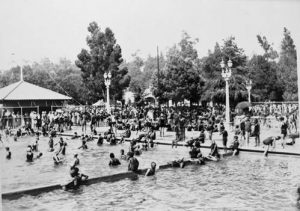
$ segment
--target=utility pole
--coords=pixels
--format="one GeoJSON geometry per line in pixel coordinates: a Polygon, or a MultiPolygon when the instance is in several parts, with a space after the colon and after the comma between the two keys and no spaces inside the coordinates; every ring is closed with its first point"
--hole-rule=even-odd
{"type": "MultiPolygon", "coordinates": [[[[157,45],[157,81],[158,85],[157,83],[158,88],[157,89],[159,94],[160,90],[160,76],[159,61],[159,50],[157,45]]],[[[159,112],[161,109],[159,96],[158,98],[159,112]]]]}

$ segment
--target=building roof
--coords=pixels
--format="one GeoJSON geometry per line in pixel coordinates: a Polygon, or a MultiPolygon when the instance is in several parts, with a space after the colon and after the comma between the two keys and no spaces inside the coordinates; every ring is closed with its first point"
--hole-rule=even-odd
{"type": "Polygon", "coordinates": [[[14,83],[0,89],[0,99],[1,101],[10,100],[69,100],[72,98],[53,91],[45,88],[40,87],[22,80],[21,81],[14,83]]]}

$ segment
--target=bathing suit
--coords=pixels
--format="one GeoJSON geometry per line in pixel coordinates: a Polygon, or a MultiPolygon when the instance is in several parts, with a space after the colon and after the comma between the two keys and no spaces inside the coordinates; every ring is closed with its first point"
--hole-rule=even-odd
{"type": "Polygon", "coordinates": [[[134,157],[133,157],[129,159],[129,163],[128,168],[129,171],[137,171],[139,166],[139,161],[134,157]]]}
{"type": "Polygon", "coordinates": [[[110,160],[109,165],[109,166],[113,166],[120,165],[121,164],[119,160],[116,158],[114,158],[110,160]]]}
{"type": "Polygon", "coordinates": [[[97,143],[98,145],[102,145],[103,143],[103,137],[100,136],[98,139],[97,143]]]}
{"type": "Polygon", "coordinates": [[[33,153],[31,152],[27,152],[27,153],[26,157],[28,162],[32,162],[33,160],[33,153]]]}
{"type": "Polygon", "coordinates": [[[7,159],[11,159],[11,152],[9,150],[8,153],[6,157],[7,159]]]}
{"type": "Polygon", "coordinates": [[[153,176],[155,174],[155,170],[154,170],[151,168],[150,168],[148,173],[147,176],[153,176]]]}
{"type": "Polygon", "coordinates": [[[273,137],[270,137],[266,138],[264,141],[263,139],[263,144],[268,145],[273,145],[273,141],[274,141],[273,137]]]}

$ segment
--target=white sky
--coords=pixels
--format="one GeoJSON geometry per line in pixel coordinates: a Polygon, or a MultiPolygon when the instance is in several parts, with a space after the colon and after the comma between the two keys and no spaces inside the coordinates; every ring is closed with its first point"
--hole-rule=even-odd
{"type": "Polygon", "coordinates": [[[86,48],[87,25],[94,20],[103,28],[110,27],[113,31],[118,42],[121,46],[124,58],[129,61],[133,53],[139,50],[139,55],[145,58],[148,54],[155,55],[157,44],[163,53],[175,43],[179,42],[183,30],[187,31],[193,38],[200,38],[197,47],[200,57],[207,55],[208,49],[213,49],[216,42],[222,43],[222,39],[234,35],[239,46],[243,48],[248,56],[261,52],[260,46],[258,45],[256,35],[261,34],[266,36],[269,41],[274,43],[275,49],[279,50],[283,34],[283,27],[287,26],[295,40],[296,34],[300,35],[300,1],[294,0],[266,0],[262,1],[256,0],[205,0],[92,0],[0,0],[0,69],[7,69],[14,65],[13,61],[19,63],[38,61],[46,57],[55,62],[62,57],[75,61],[77,55],[82,48],[86,48]]]}

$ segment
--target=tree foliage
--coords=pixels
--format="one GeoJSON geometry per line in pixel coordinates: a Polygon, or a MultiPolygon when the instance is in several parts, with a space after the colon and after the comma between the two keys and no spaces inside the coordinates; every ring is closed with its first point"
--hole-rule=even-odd
{"type": "Polygon", "coordinates": [[[203,83],[199,74],[198,66],[199,62],[197,50],[195,49],[195,45],[197,42],[197,40],[192,40],[190,36],[184,31],[182,39],[178,44],[173,46],[168,52],[166,56],[166,66],[164,70],[160,76],[161,83],[162,85],[156,91],[156,96],[158,96],[162,99],[170,99],[176,102],[180,102],[187,98],[191,102],[198,102],[200,98],[202,89],[203,83]]]}
{"type": "Polygon", "coordinates": [[[284,88],[283,98],[288,101],[297,100],[298,100],[297,71],[297,59],[296,48],[290,32],[288,29],[284,28],[283,39],[281,43],[281,48],[279,60],[278,65],[278,70],[277,72],[278,78],[284,88]]]}
{"type": "Polygon", "coordinates": [[[120,68],[120,65],[123,61],[122,57],[121,48],[117,43],[114,34],[110,28],[106,28],[103,32],[96,22],[89,23],[88,32],[90,33],[86,40],[89,50],[83,49],[81,51],[78,55],[78,59],[75,63],[80,69],[82,73],[81,75],[85,86],[89,92],[87,93],[90,97],[89,101],[95,102],[101,98],[104,98],[105,94],[104,73],[110,71],[112,76],[111,81],[110,92],[112,97],[117,100],[122,100],[123,91],[129,84],[130,78],[127,74],[128,71],[126,67],[120,68]]]}

